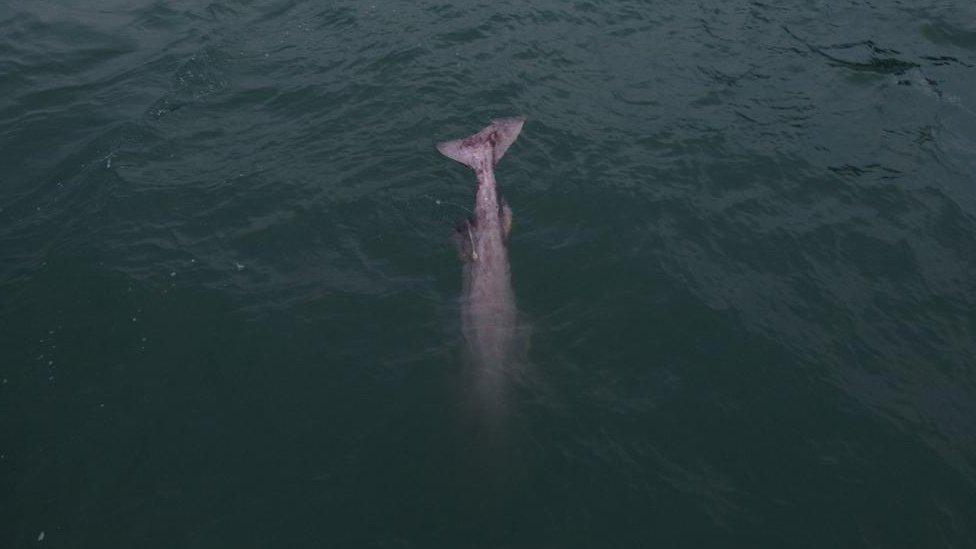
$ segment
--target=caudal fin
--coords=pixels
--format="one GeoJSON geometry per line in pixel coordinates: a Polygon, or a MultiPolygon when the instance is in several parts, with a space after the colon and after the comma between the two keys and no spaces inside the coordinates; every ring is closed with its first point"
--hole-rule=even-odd
{"type": "Polygon", "coordinates": [[[461,139],[439,143],[437,147],[442,154],[475,169],[484,162],[490,161],[492,165],[497,163],[517,137],[525,121],[525,117],[495,119],[486,127],[474,135],[461,139]]]}

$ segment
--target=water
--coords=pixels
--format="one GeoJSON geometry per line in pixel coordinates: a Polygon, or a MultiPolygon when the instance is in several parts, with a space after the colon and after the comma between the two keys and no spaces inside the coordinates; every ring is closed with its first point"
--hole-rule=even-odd
{"type": "Polygon", "coordinates": [[[0,545],[6,547],[976,547],[976,6],[963,1],[887,2],[494,2],[106,1],[7,0],[0,10],[0,545]],[[526,340],[521,374],[497,380],[501,402],[479,403],[463,356],[459,324],[460,269],[448,236],[473,202],[472,175],[434,150],[436,141],[473,133],[494,116],[528,116],[522,135],[498,166],[498,179],[515,215],[510,247],[513,283],[526,340]]]}

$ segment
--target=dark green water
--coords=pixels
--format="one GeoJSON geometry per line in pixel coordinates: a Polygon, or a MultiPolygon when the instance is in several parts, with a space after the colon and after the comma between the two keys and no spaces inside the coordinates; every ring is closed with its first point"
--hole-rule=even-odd
{"type": "Polygon", "coordinates": [[[976,531],[976,4],[967,1],[569,2],[52,1],[5,0],[0,12],[0,547],[975,547],[976,531]],[[514,287],[528,340],[519,375],[507,377],[497,403],[473,396],[458,324],[460,269],[448,237],[473,200],[473,175],[435,152],[434,142],[473,133],[494,116],[526,114],[523,134],[499,166],[498,178],[516,216],[510,247],[514,287]]]}

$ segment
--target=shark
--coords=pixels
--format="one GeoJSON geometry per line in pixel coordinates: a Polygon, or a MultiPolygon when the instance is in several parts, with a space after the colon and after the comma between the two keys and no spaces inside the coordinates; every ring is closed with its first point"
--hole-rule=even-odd
{"type": "Polygon", "coordinates": [[[511,358],[515,336],[517,311],[512,286],[507,244],[512,225],[512,211],[500,194],[495,175],[495,166],[520,134],[525,117],[496,118],[477,133],[464,138],[439,143],[436,148],[444,155],[474,170],[477,183],[473,213],[455,226],[453,235],[463,267],[461,306],[461,326],[467,349],[472,359],[483,366],[503,368],[511,358]]]}

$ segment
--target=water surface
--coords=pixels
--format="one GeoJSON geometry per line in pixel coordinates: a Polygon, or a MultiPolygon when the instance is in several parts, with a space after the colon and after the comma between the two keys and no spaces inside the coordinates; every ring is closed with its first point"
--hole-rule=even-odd
{"type": "Polygon", "coordinates": [[[976,6],[962,1],[884,2],[491,2],[130,1],[10,0],[0,13],[0,545],[70,547],[961,547],[976,545],[976,6]],[[530,120],[498,168],[498,179],[515,216],[510,248],[514,289],[527,339],[521,373],[495,380],[497,407],[478,402],[462,349],[459,322],[460,269],[448,235],[473,202],[472,174],[436,153],[434,142],[474,132],[493,117],[519,114],[530,120]]]}

